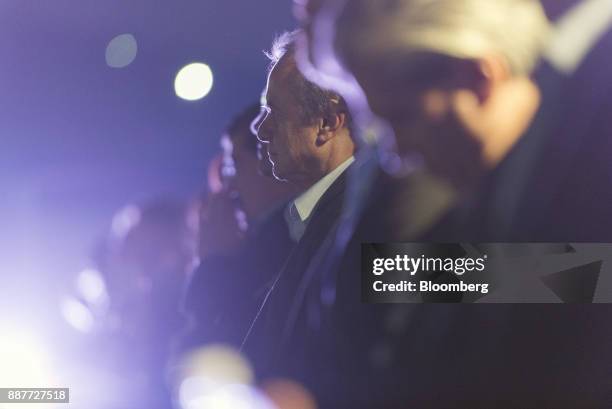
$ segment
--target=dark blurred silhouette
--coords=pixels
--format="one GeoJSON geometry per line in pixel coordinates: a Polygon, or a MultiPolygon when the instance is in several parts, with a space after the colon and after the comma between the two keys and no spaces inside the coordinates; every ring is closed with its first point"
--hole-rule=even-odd
{"type": "Polygon", "coordinates": [[[177,355],[208,343],[222,343],[239,348],[257,308],[269,284],[289,253],[293,245],[289,237],[283,214],[285,202],[296,194],[296,188],[291,185],[277,180],[270,176],[270,165],[267,157],[258,156],[258,141],[250,131],[250,124],[260,112],[259,105],[253,105],[237,116],[228,127],[227,133],[222,137],[223,159],[221,171],[224,186],[219,192],[211,194],[202,208],[200,227],[200,264],[193,273],[185,294],[184,309],[190,322],[179,340],[177,355]]]}
{"type": "Polygon", "coordinates": [[[545,60],[534,75],[543,93],[543,104],[532,126],[484,190],[483,200],[480,204],[487,212],[478,211],[486,224],[485,231],[495,230],[509,234],[512,240],[609,242],[612,238],[612,209],[607,205],[612,199],[612,168],[608,159],[612,154],[612,143],[609,137],[612,127],[608,113],[612,102],[609,95],[612,88],[612,80],[602,67],[609,63],[612,46],[612,5],[608,2],[587,0],[558,2],[543,1],[546,10],[558,19],[550,43],[545,54],[545,60]]]}

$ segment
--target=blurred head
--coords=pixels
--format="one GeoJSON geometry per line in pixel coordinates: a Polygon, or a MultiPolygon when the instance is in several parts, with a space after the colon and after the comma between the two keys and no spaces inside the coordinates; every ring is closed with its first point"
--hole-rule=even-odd
{"type": "Polygon", "coordinates": [[[354,145],[350,135],[350,117],[344,100],[336,93],[322,88],[306,80],[297,68],[294,56],[294,46],[297,32],[285,34],[277,38],[268,55],[271,61],[267,82],[262,99],[262,111],[253,125],[259,139],[266,147],[276,178],[290,181],[302,187],[310,186],[351,156],[354,150],[354,145]]]}
{"type": "Polygon", "coordinates": [[[141,266],[142,270],[150,274],[158,271],[164,273],[173,272],[179,275],[188,272],[193,261],[195,248],[194,243],[195,236],[194,227],[190,222],[190,213],[193,209],[185,204],[163,199],[158,199],[140,206],[138,222],[126,234],[122,243],[122,255],[128,260],[141,266]]]}
{"type": "MultiPolygon", "coordinates": [[[[363,90],[372,111],[389,122],[397,136],[397,149],[402,153],[419,152],[429,168],[451,179],[460,179],[481,168],[490,168],[500,161],[528,126],[539,104],[539,92],[530,77],[548,37],[549,26],[538,0],[352,0],[339,7],[340,0],[325,0],[336,7],[318,8],[327,12],[337,12],[334,16],[320,16],[325,13],[320,10],[318,18],[331,18],[335,23],[335,32],[331,31],[327,38],[316,37],[319,43],[329,42],[339,65],[349,71],[363,90]]],[[[315,62],[318,69],[325,70],[325,64],[315,62]]],[[[311,44],[310,47],[326,47],[326,44],[311,44]]],[[[315,38],[313,33],[308,40],[315,38]]]]}
{"type": "Polygon", "coordinates": [[[116,301],[145,298],[152,294],[161,292],[178,296],[187,274],[192,269],[195,256],[197,222],[193,219],[196,214],[194,206],[166,199],[158,199],[146,203],[141,206],[127,206],[114,215],[104,263],[101,267],[106,274],[112,298],[116,301]]]}
{"type": "Polygon", "coordinates": [[[228,127],[221,140],[222,152],[222,173],[225,186],[236,200],[239,206],[246,214],[247,218],[251,220],[270,210],[272,206],[294,193],[294,188],[278,181],[272,177],[272,165],[268,159],[267,154],[261,152],[261,144],[251,131],[250,126],[253,120],[259,115],[260,109],[259,104],[252,104],[235,117],[228,127]]]}

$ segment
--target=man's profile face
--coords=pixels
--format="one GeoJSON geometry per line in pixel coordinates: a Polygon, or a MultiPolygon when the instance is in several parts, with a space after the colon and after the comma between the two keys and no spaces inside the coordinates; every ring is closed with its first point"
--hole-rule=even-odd
{"type": "Polygon", "coordinates": [[[275,177],[279,179],[298,183],[316,178],[319,165],[317,158],[316,138],[317,134],[317,126],[308,124],[302,114],[301,108],[295,91],[296,87],[294,75],[298,75],[294,62],[285,55],[270,73],[264,95],[264,103],[262,107],[262,112],[255,122],[258,139],[265,144],[275,177]]]}

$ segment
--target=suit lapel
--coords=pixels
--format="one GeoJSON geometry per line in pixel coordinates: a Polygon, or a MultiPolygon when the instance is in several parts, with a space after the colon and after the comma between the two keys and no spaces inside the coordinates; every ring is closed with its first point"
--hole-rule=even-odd
{"type": "Polygon", "coordinates": [[[266,302],[262,307],[262,314],[254,326],[260,328],[256,331],[267,339],[266,355],[272,356],[278,354],[282,333],[297,291],[305,271],[328,234],[332,231],[338,220],[342,210],[343,195],[346,183],[347,168],[332,184],[317,203],[310,217],[304,234],[291,253],[279,274],[278,279],[272,289],[266,302]]]}

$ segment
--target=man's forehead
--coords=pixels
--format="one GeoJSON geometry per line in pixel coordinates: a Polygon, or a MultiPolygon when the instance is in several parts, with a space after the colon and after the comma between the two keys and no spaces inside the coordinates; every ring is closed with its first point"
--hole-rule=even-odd
{"type": "Polygon", "coordinates": [[[271,75],[275,77],[275,80],[280,81],[284,81],[292,74],[297,70],[297,66],[292,50],[283,55],[280,59],[275,65],[272,71],[271,75]]]}
{"type": "Polygon", "coordinates": [[[297,74],[297,66],[293,57],[289,55],[285,55],[278,61],[272,69],[269,76],[266,92],[262,95],[262,99],[265,102],[269,102],[270,97],[281,92],[283,90],[287,90],[287,85],[292,75],[297,74]]]}

